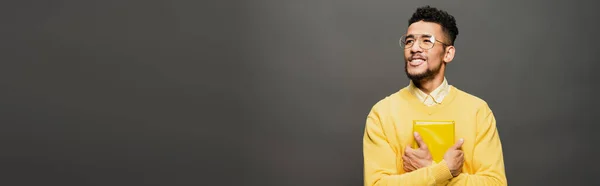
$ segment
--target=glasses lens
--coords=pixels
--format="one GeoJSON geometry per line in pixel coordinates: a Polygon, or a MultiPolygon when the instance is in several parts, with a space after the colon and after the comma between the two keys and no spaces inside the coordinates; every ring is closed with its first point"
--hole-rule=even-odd
{"type": "Polygon", "coordinates": [[[403,48],[408,48],[413,46],[411,45],[413,45],[415,41],[413,37],[407,38],[406,36],[402,36],[399,42],[400,46],[403,48]]]}
{"type": "Polygon", "coordinates": [[[407,36],[402,36],[399,41],[399,45],[403,48],[409,48],[413,46],[413,44],[417,43],[418,41],[418,46],[422,48],[423,49],[432,49],[436,41],[434,36],[426,34],[423,35],[419,36],[411,36],[407,38],[407,36]]]}
{"type": "Polygon", "coordinates": [[[402,36],[399,41],[399,45],[401,48],[405,48],[406,46],[405,39],[407,38],[404,36],[402,36]]]}
{"type": "Polygon", "coordinates": [[[427,35],[423,35],[423,36],[419,38],[420,47],[424,49],[431,49],[433,47],[435,40],[434,36],[427,35]]]}

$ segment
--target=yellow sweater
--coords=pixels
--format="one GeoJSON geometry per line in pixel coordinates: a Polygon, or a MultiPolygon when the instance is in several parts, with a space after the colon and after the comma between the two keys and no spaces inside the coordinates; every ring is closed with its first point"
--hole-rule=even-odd
{"type": "Polygon", "coordinates": [[[507,185],[504,167],[502,148],[493,113],[485,101],[451,86],[450,92],[441,104],[428,107],[421,102],[405,88],[381,100],[374,105],[367,118],[363,142],[364,168],[364,180],[365,186],[382,186],[459,185],[477,186],[496,185],[507,185]],[[455,135],[457,140],[463,137],[464,141],[462,148],[464,155],[464,162],[461,175],[453,178],[444,160],[439,163],[434,163],[430,166],[407,173],[403,170],[403,162],[402,157],[405,147],[410,147],[414,139],[412,131],[412,121],[417,119],[438,120],[455,120],[455,135]]]}

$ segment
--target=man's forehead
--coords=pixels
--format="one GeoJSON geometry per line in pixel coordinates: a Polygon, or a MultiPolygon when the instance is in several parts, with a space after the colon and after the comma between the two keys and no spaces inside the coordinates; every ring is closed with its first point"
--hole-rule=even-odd
{"type": "Polygon", "coordinates": [[[405,35],[408,37],[432,37],[433,35],[434,34],[426,33],[419,33],[415,34],[409,33],[405,35]]]}
{"type": "Polygon", "coordinates": [[[420,22],[416,22],[410,25],[407,30],[407,35],[410,34],[425,34],[438,35],[442,33],[442,28],[440,24],[430,22],[418,21],[420,22]]]}

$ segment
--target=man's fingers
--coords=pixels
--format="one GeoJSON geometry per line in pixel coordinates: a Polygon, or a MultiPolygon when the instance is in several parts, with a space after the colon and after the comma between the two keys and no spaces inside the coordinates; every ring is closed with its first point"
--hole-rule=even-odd
{"type": "Polygon", "coordinates": [[[426,158],[429,152],[429,150],[427,149],[413,149],[409,147],[407,147],[406,146],[404,155],[408,155],[408,157],[416,158],[423,159],[421,158],[426,158]]]}
{"type": "Polygon", "coordinates": [[[410,172],[410,171],[414,170],[414,168],[410,162],[410,159],[406,156],[405,155],[401,158],[403,158],[403,168],[406,172],[410,172]]]}
{"type": "Polygon", "coordinates": [[[407,157],[416,159],[419,157],[416,155],[417,151],[415,150],[412,151],[404,155],[408,156],[407,157]]]}
{"type": "Polygon", "coordinates": [[[408,157],[416,158],[417,156],[416,154],[418,151],[409,147],[407,147],[406,146],[404,155],[408,157]]]}
{"type": "Polygon", "coordinates": [[[410,161],[408,157],[404,156],[403,157],[403,163],[405,167],[408,165],[409,165],[409,161],[410,161]]]}
{"type": "Polygon", "coordinates": [[[414,132],[414,136],[416,141],[418,142],[416,143],[420,146],[418,147],[422,149],[427,149],[427,145],[425,143],[422,139],[420,135],[419,136],[418,132],[414,132]]]}
{"type": "Polygon", "coordinates": [[[459,141],[452,146],[451,149],[456,150],[460,149],[464,141],[462,138],[460,139],[459,140],[459,141]]]}

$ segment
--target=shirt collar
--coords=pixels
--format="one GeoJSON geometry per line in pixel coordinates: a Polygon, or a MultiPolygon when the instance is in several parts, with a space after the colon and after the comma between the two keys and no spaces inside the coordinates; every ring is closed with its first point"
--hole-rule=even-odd
{"type": "Polygon", "coordinates": [[[410,92],[414,95],[423,103],[429,106],[431,106],[437,104],[441,104],[446,95],[448,95],[448,94],[450,90],[450,86],[447,81],[445,77],[442,83],[442,84],[432,91],[429,95],[417,88],[411,80],[408,88],[410,92]]]}

